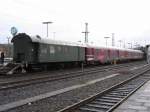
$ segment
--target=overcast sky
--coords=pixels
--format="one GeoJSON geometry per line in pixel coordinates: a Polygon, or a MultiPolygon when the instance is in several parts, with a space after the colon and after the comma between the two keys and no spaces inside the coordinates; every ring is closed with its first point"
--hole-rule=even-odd
{"type": "MultiPolygon", "coordinates": [[[[17,27],[19,33],[25,32],[30,35],[34,35],[39,34],[42,38],[46,38],[46,25],[41,24],[44,21],[52,21],[53,23],[49,25],[49,38],[57,40],[73,41],[74,42],[80,41],[84,42],[84,34],[80,32],[85,31],[85,22],[89,22],[89,42],[93,42],[94,44],[105,45],[105,41],[104,37],[111,37],[111,33],[115,33],[115,44],[119,45],[118,40],[123,40],[126,44],[129,43],[135,44],[136,42],[140,44],[150,43],[150,0],[2,0],[0,4],[0,43],[4,43],[7,42],[6,37],[11,36],[10,32],[10,28],[13,26],[17,27]],[[55,36],[54,34],[55,31],[55,36]]],[[[108,39],[108,44],[111,45],[111,39],[112,38],[108,39]]]]}

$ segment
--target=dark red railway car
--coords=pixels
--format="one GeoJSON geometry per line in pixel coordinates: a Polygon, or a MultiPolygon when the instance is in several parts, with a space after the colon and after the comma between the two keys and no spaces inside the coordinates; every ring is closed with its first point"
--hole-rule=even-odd
{"type": "Polygon", "coordinates": [[[143,57],[143,52],[142,52],[138,50],[134,50],[121,48],[107,47],[99,47],[87,45],[85,48],[85,56],[86,62],[87,64],[102,63],[102,64],[105,63],[112,63],[118,61],[124,61],[129,60],[142,59],[143,57]]]}

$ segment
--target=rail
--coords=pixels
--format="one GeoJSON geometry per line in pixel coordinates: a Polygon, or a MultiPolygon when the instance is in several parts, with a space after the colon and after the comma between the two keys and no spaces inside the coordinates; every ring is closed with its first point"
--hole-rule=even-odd
{"type": "Polygon", "coordinates": [[[93,112],[101,112],[99,111],[106,112],[111,112],[113,110],[127,98],[150,79],[150,76],[146,75],[142,75],[146,72],[150,70],[150,65],[148,65],[139,73],[138,73],[134,76],[129,79],[118,84],[113,86],[110,88],[104,91],[86,99],[81,101],[80,102],[73,105],[67,107],[57,112],[76,112],[74,111],[81,112],[86,112],[84,111],[93,112]]]}

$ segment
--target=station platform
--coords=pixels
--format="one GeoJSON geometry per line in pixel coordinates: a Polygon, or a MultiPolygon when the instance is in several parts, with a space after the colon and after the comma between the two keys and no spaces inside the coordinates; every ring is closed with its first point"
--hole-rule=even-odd
{"type": "Polygon", "coordinates": [[[138,90],[132,95],[123,103],[116,109],[112,112],[150,112],[150,81],[149,81],[145,84],[138,90]]]}

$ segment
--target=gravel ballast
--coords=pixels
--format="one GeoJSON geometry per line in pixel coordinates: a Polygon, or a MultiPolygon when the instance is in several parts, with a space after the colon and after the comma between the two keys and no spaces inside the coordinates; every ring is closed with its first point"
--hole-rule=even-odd
{"type": "Polygon", "coordinates": [[[108,79],[105,80],[91,85],[90,86],[84,87],[71,91],[65,93],[52,97],[45,99],[43,99],[39,101],[32,103],[27,104],[29,105],[22,106],[18,108],[7,111],[10,112],[54,112],[66,107],[67,106],[68,106],[88,97],[100,92],[122,81],[123,81],[128,78],[132,76],[131,74],[129,75],[121,75],[108,79]]]}
{"type": "MultiPolygon", "coordinates": [[[[100,82],[98,82],[87,87],[78,88],[78,89],[63,93],[63,94],[56,95],[56,96],[45,99],[43,99],[37,102],[31,103],[27,104],[29,105],[22,106],[16,109],[12,109],[7,112],[54,112],[65,107],[81,100],[99,92],[104,90],[104,89],[108,88],[113,85],[118,83],[132,76],[132,74],[127,74],[126,73],[107,79],[100,82]]],[[[91,74],[78,77],[70,78],[52,82],[49,82],[38,84],[22,87],[23,88],[12,89],[4,91],[0,91],[0,100],[3,102],[0,102],[0,105],[2,105],[15,101],[31,97],[41,94],[54,91],[68,87],[74,85],[86,83],[88,81],[93,80],[111,75],[115,73],[115,72],[108,71],[107,73],[96,73],[91,75],[91,74]]]]}

